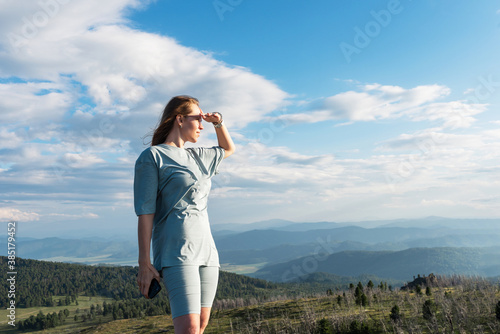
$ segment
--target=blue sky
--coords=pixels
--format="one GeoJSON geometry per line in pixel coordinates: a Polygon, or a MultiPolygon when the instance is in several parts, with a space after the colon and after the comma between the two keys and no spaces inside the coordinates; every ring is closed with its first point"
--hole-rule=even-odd
{"type": "MultiPolygon", "coordinates": [[[[440,216],[463,218],[500,218],[500,66],[498,62],[500,39],[500,7],[496,1],[467,2],[437,1],[256,1],[240,0],[200,1],[77,0],[5,1],[0,2],[0,221],[19,220],[19,233],[24,236],[134,236],[136,229],[132,189],[134,163],[166,102],[177,93],[198,96],[203,110],[222,112],[237,145],[237,153],[224,161],[211,193],[209,210],[212,224],[232,223],[239,224],[277,218],[299,221],[352,221],[440,216]]],[[[216,145],[213,129],[207,125],[198,145],[216,145]]]]}

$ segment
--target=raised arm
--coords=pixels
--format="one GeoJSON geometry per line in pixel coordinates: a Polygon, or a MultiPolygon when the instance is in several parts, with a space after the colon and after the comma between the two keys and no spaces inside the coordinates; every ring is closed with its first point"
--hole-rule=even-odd
{"type": "Polygon", "coordinates": [[[218,141],[220,147],[224,148],[225,152],[224,158],[226,158],[233,154],[235,150],[235,146],[233,141],[226,126],[222,120],[222,117],[220,113],[208,113],[204,114],[202,113],[203,119],[208,122],[215,123],[219,123],[220,126],[216,126],[215,129],[218,141]]]}

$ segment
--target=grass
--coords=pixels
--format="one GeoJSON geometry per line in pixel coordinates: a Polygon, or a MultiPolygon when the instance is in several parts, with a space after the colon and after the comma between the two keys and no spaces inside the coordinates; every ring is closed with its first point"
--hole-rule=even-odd
{"type": "MultiPolygon", "coordinates": [[[[419,333],[451,332],[444,313],[463,309],[465,318],[457,319],[457,326],[462,326],[462,333],[476,332],[476,328],[481,327],[480,333],[500,333],[500,322],[495,319],[493,308],[500,298],[500,288],[492,286],[476,290],[459,287],[432,288],[432,296],[420,295],[413,292],[397,291],[364,290],[369,296],[370,304],[364,307],[355,304],[352,291],[345,291],[345,298],[342,292],[329,296],[321,295],[304,298],[276,300],[248,306],[225,309],[213,309],[209,325],[205,333],[209,334],[220,333],[309,333],[314,331],[319,320],[326,318],[333,327],[346,328],[355,320],[368,323],[372,326],[371,334],[396,332],[408,333],[408,327],[419,328],[419,333]],[[434,324],[423,319],[422,314],[423,301],[433,299],[440,306],[434,324]],[[389,318],[390,310],[395,305],[399,305],[402,319],[398,325],[400,330],[395,330],[394,325],[389,318]]],[[[46,333],[134,333],[141,334],[173,332],[173,325],[170,315],[165,315],[112,321],[110,314],[106,317],[98,316],[95,320],[82,323],[80,319],[76,324],[73,319],[76,309],[89,309],[90,305],[110,300],[103,297],[78,297],[79,305],[75,305],[42,309],[45,314],[67,308],[71,310],[66,325],[43,331],[46,333]]],[[[40,308],[19,310],[18,318],[38,313],[40,308]]],[[[15,331],[9,330],[0,330],[0,333],[10,333],[15,331]]],[[[7,310],[1,310],[0,316],[5,316],[7,310]]],[[[459,332],[455,326],[454,332],[459,332]]]]}
{"type": "MultiPolygon", "coordinates": [[[[319,320],[335,310],[333,306],[334,302],[332,297],[321,297],[317,298],[304,298],[296,300],[286,300],[270,302],[259,305],[255,305],[225,310],[213,310],[210,322],[205,332],[206,334],[225,333],[240,333],[248,328],[252,328],[257,332],[268,333],[268,330],[300,327],[308,317],[312,317],[316,320],[319,320]]],[[[149,317],[139,319],[130,319],[120,320],[98,325],[84,333],[124,333],[149,334],[173,331],[173,326],[170,316],[166,315],[149,317]]],[[[360,313],[367,312],[371,312],[369,307],[366,309],[360,308],[356,310],[346,310],[342,311],[345,315],[354,316],[360,313]]]]}
{"type": "MultiPolygon", "coordinates": [[[[74,303],[66,306],[44,307],[20,308],[16,308],[16,325],[19,320],[23,320],[29,318],[31,315],[36,316],[41,311],[45,314],[57,312],[66,309],[68,309],[70,313],[66,320],[65,325],[54,328],[50,330],[46,330],[47,333],[75,333],[79,330],[89,327],[88,324],[92,324],[93,322],[83,323],[79,319],[76,323],[73,317],[77,314],[75,310],[79,309],[81,315],[86,310],[90,310],[91,305],[102,304],[104,301],[113,303],[114,299],[97,296],[79,296],[77,299],[79,306],[74,303]],[[68,332],[65,330],[71,330],[68,332]]],[[[9,311],[5,309],[0,309],[0,320],[0,333],[13,333],[18,331],[8,324],[8,317],[9,311]]],[[[101,317],[101,322],[113,321],[111,314],[106,317],[101,317]]],[[[59,299],[65,300],[66,296],[54,296],[53,300],[57,303],[59,299]]],[[[98,324],[99,319],[95,319],[95,324],[98,324]]]]}

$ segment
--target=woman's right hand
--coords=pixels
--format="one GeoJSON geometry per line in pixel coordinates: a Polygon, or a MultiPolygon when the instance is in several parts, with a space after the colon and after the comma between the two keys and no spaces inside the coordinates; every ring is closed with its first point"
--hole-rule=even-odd
{"type": "Polygon", "coordinates": [[[161,278],[158,272],[151,263],[147,264],[139,265],[139,272],[137,276],[137,281],[140,291],[142,295],[149,299],[148,294],[150,285],[153,278],[154,278],[161,282],[161,278]]]}

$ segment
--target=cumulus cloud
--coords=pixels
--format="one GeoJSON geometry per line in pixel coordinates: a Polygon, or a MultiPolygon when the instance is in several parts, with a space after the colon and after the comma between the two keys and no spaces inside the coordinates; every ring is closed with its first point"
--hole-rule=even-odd
{"type": "Polygon", "coordinates": [[[280,115],[276,118],[290,123],[303,122],[318,122],[329,120],[370,121],[406,117],[414,121],[437,121],[442,122],[444,127],[453,128],[460,128],[469,127],[475,120],[473,116],[486,110],[486,104],[476,104],[463,101],[435,102],[450,94],[450,89],[440,85],[425,85],[407,89],[397,86],[375,84],[361,85],[361,91],[347,91],[323,99],[311,104],[310,111],[306,113],[300,113],[280,115]]]}
{"type": "Polygon", "coordinates": [[[59,121],[63,116],[74,101],[71,93],[61,91],[65,88],[60,84],[48,83],[25,82],[27,83],[8,83],[0,84],[0,109],[2,112],[0,115],[0,122],[4,124],[13,123],[19,126],[27,126],[41,122],[59,121]]]}
{"type": "MultiPolygon", "coordinates": [[[[125,203],[115,195],[130,192],[133,164],[137,155],[144,147],[142,138],[154,126],[163,107],[172,95],[187,94],[198,97],[205,112],[218,111],[226,115],[228,125],[237,130],[263,118],[267,114],[288,104],[289,95],[272,82],[246,68],[230,65],[213,58],[210,54],[183,46],[171,37],[133,29],[126,18],[127,11],[145,6],[149,1],[125,0],[95,1],[64,1],[60,0],[32,1],[0,1],[0,61],[3,65],[0,69],[0,137],[2,163],[0,167],[0,180],[4,185],[0,198],[9,202],[11,214],[35,195],[53,204],[43,206],[44,217],[69,217],[82,202],[111,203],[129,208],[131,203],[125,203]],[[54,204],[63,200],[75,201],[63,207],[54,204]]],[[[31,217],[17,213],[20,218],[27,219],[31,217]]]]}
{"type": "MultiPolygon", "coordinates": [[[[385,217],[398,218],[410,214],[418,217],[421,213],[454,217],[500,213],[497,191],[498,182],[493,180],[500,179],[500,149],[499,132],[495,130],[484,130],[468,133],[455,133],[450,130],[436,127],[403,134],[377,144],[371,154],[361,156],[355,152],[339,158],[331,154],[318,154],[298,153],[287,147],[269,147],[253,142],[240,146],[234,156],[223,163],[223,178],[216,182],[217,187],[212,196],[228,205],[237,207],[239,215],[250,214],[257,209],[267,212],[271,206],[283,219],[300,220],[313,220],[328,216],[336,219],[378,219],[382,211],[385,217]]],[[[235,216],[231,219],[242,219],[235,216]]]]}

